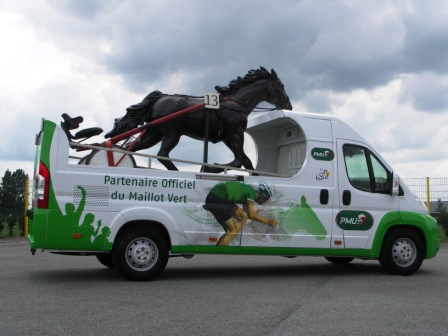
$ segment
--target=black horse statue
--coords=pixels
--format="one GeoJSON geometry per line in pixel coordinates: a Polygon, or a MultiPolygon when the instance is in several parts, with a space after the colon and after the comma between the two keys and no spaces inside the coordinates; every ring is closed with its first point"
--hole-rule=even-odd
{"type": "MultiPolygon", "coordinates": [[[[169,157],[169,153],[178,143],[182,134],[198,140],[204,140],[206,127],[205,122],[205,114],[209,112],[209,140],[215,143],[222,141],[233,153],[235,158],[232,162],[222,165],[238,168],[254,169],[251,160],[243,151],[244,137],[244,132],[247,126],[248,116],[258,104],[265,101],[275,106],[276,109],[284,109],[291,110],[292,106],[281,81],[273,69],[269,71],[262,67],[256,70],[250,70],[243,78],[239,77],[231,81],[228,86],[216,86],[215,88],[220,94],[220,109],[216,110],[201,108],[182,115],[150,128],[133,148],[132,152],[152,147],[161,141],[161,146],[157,156],[169,157]]],[[[197,97],[181,95],[169,95],[163,94],[159,91],[155,91],[146,96],[142,102],[129,107],[125,116],[115,120],[114,128],[104,136],[108,138],[125,132],[142,124],[150,122],[203,102],[197,97]]],[[[176,166],[169,160],[159,160],[168,170],[177,170],[176,166]]],[[[202,171],[218,173],[224,171],[221,169],[204,166],[202,171]]]]}

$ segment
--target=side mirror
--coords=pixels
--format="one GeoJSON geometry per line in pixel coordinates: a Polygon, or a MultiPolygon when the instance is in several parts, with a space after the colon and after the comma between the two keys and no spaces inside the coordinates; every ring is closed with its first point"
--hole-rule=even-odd
{"type": "Polygon", "coordinates": [[[391,196],[395,196],[399,195],[399,178],[397,173],[393,172],[392,175],[390,190],[391,190],[391,196]]]}

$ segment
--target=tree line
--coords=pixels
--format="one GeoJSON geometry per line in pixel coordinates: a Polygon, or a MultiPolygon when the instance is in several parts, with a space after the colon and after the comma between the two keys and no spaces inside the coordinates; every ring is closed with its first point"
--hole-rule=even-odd
{"type": "Polygon", "coordinates": [[[443,229],[445,233],[446,236],[448,236],[448,215],[446,207],[440,198],[439,200],[438,198],[436,209],[437,216],[437,220],[439,224],[443,229]]]}
{"type": "Polygon", "coordinates": [[[25,182],[28,178],[28,176],[22,169],[18,169],[13,172],[7,170],[2,178],[0,185],[0,232],[7,236],[14,236],[14,227],[18,228],[19,234],[23,236],[24,229],[25,207],[25,202],[27,190],[25,190],[25,182]]]}

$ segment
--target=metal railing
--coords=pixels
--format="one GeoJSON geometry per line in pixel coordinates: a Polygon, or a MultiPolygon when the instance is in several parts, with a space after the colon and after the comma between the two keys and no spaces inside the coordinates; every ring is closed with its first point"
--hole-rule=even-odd
{"type": "Polygon", "coordinates": [[[448,207],[448,178],[433,178],[427,177],[425,178],[402,178],[406,184],[426,205],[430,213],[436,213],[436,205],[440,199],[447,209],[448,207]]]}

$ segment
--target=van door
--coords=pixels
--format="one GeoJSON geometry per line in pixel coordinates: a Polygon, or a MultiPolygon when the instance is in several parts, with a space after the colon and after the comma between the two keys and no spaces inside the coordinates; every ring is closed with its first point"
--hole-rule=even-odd
{"type": "Polygon", "coordinates": [[[342,229],[344,238],[345,248],[354,248],[367,249],[372,247],[373,240],[378,224],[384,215],[390,211],[399,210],[398,196],[391,196],[391,184],[392,174],[380,157],[364,144],[353,141],[337,139],[339,180],[338,187],[339,211],[336,216],[336,224],[342,229]]]}
{"type": "Polygon", "coordinates": [[[335,247],[332,243],[332,236],[335,224],[333,210],[333,202],[335,198],[336,181],[335,181],[333,165],[334,161],[322,161],[322,166],[314,166],[301,174],[292,178],[288,178],[261,176],[246,176],[245,184],[250,185],[257,191],[261,183],[268,184],[272,190],[272,195],[266,203],[262,204],[254,203],[257,214],[267,219],[274,219],[277,223],[275,228],[263,222],[249,218],[242,232],[241,246],[243,250],[258,247],[265,247],[270,248],[274,247],[289,248],[326,248],[335,247]]]}

